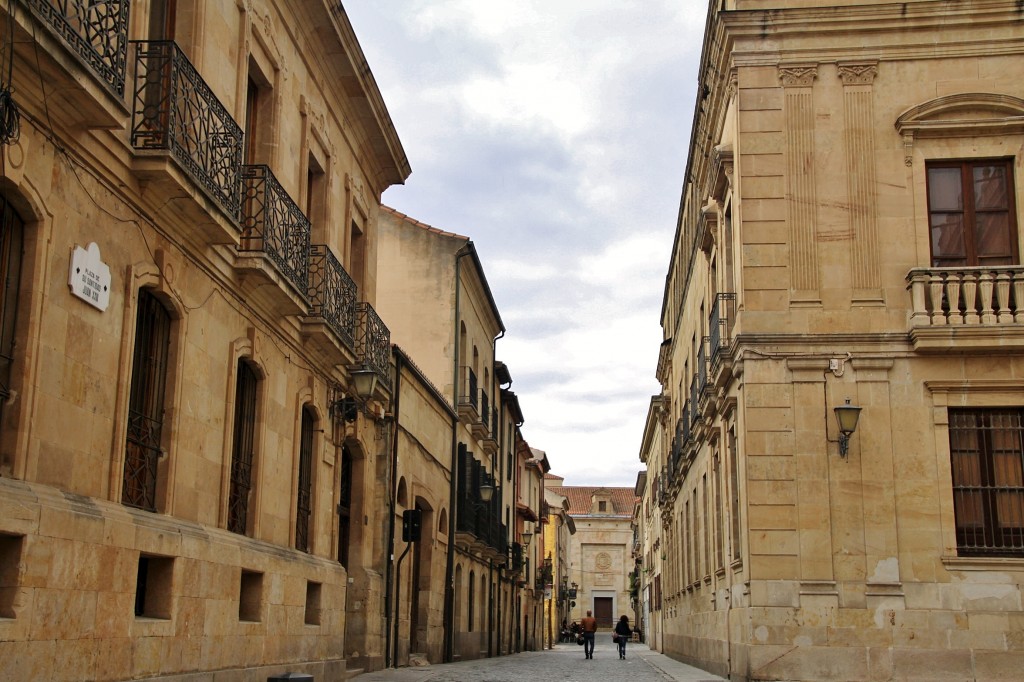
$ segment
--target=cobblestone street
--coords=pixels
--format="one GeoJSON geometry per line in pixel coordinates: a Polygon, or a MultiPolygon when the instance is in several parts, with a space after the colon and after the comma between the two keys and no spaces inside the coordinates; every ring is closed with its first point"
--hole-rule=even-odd
{"type": "Polygon", "coordinates": [[[632,682],[717,682],[723,679],[650,650],[645,644],[632,644],[627,649],[627,659],[620,660],[608,634],[600,633],[594,659],[584,659],[582,647],[568,644],[557,644],[554,649],[472,661],[374,672],[354,678],[359,682],[516,682],[526,680],[533,682],[595,682],[601,680],[628,680],[632,682]]]}

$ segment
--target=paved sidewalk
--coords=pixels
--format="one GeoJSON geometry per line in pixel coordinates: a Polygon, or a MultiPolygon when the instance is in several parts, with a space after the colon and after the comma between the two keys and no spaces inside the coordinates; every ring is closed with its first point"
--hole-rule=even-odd
{"type": "Polygon", "coordinates": [[[525,680],[532,682],[592,682],[603,679],[627,679],[631,682],[723,682],[723,678],[682,663],[650,649],[645,644],[630,644],[627,648],[627,659],[619,660],[615,646],[606,633],[600,633],[593,660],[583,658],[582,647],[572,644],[557,644],[554,649],[463,662],[387,670],[360,675],[353,679],[357,682],[518,682],[525,680]],[[600,634],[606,634],[607,644],[601,641],[600,634]]]}

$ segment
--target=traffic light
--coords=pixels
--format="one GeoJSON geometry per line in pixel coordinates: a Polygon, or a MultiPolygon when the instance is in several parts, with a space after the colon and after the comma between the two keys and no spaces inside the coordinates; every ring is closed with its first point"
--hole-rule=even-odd
{"type": "Polygon", "coordinates": [[[422,511],[418,509],[412,509],[403,511],[402,530],[402,540],[405,542],[416,542],[420,540],[422,511]]]}

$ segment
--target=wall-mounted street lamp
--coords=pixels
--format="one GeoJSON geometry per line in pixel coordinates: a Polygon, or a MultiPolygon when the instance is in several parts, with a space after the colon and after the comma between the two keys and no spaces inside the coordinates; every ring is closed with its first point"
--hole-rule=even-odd
{"type": "Polygon", "coordinates": [[[524,529],[521,533],[522,544],[525,548],[529,546],[533,536],[533,531],[528,531],[524,529]]]}
{"type": "Polygon", "coordinates": [[[364,367],[359,367],[350,370],[351,386],[351,393],[334,401],[331,405],[331,409],[334,416],[339,417],[349,424],[356,420],[359,411],[373,395],[376,389],[378,377],[374,370],[364,367]]]}
{"type": "Polygon", "coordinates": [[[376,388],[378,377],[376,372],[372,369],[365,367],[360,367],[355,369],[350,370],[353,390],[358,397],[365,402],[372,396],[376,388]]]}
{"type": "Polygon", "coordinates": [[[479,494],[481,499],[484,503],[488,503],[492,500],[495,489],[494,484],[489,480],[482,483],[479,487],[479,494]]]}
{"type": "Polygon", "coordinates": [[[839,455],[844,458],[848,455],[849,439],[857,428],[861,407],[849,404],[851,399],[847,398],[844,405],[836,406],[834,410],[839,426],[839,455]]]}

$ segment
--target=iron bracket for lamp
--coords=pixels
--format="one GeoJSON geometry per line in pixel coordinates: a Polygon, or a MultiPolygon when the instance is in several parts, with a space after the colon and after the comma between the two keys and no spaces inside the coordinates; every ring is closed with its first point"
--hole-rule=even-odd
{"type": "Polygon", "coordinates": [[[329,410],[332,418],[336,420],[339,419],[346,423],[352,423],[356,421],[359,412],[366,405],[355,396],[346,394],[339,385],[333,387],[331,403],[329,405],[329,410]]]}
{"type": "Polygon", "coordinates": [[[357,419],[360,406],[359,402],[353,397],[346,396],[332,403],[331,407],[331,411],[334,416],[340,418],[347,423],[353,423],[357,419]]]}

